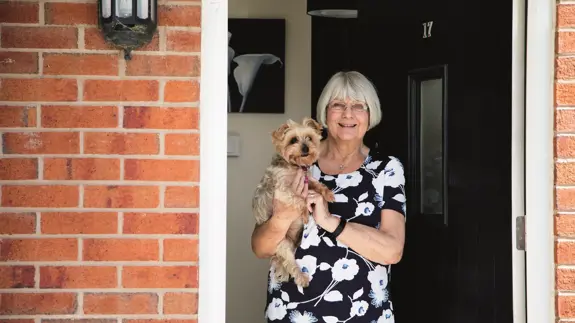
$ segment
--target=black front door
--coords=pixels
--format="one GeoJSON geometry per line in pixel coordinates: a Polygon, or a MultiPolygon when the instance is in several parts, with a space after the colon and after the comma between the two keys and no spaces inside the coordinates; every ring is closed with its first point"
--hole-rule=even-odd
{"type": "Polygon", "coordinates": [[[463,1],[443,0],[421,0],[399,1],[364,0],[361,5],[351,67],[360,71],[374,81],[382,100],[383,122],[369,134],[368,144],[382,153],[399,157],[406,167],[408,200],[407,231],[404,257],[400,264],[392,268],[392,292],[397,322],[512,323],[511,196],[511,30],[512,8],[510,0],[463,1]]]}

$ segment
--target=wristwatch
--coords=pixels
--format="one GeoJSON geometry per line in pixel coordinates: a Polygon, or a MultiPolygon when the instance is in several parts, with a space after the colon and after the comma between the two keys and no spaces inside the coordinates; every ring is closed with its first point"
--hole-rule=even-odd
{"type": "Polygon", "coordinates": [[[347,221],[341,218],[338,225],[334,231],[329,234],[333,237],[331,238],[337,239],[337,238],[341,233],[345,227],[347,223],[347,221]]]}

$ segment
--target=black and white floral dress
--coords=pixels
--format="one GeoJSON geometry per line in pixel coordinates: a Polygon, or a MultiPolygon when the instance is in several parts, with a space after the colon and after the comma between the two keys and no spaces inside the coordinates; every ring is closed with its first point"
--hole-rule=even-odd
{"type": "MultiPolygon", "coordinates": [[[[311,276],[309,288],[298,288],[292,279],[282,284],[274,280],[273,267],[269,271],[267,303],[264,311],[267,322],[313,323],[318,322],[334,323],[339,322],[394,323],[393,309],[388,286],[390,279],[390,265],[375,263],[363,257],[353,250],[340,242],[332,240],[314,221],[312,216],[305,227],[301,244],[296,251],[296,258],[298,265],[311,276]]],[[[397,158],[391,156],[374,159],[369,154],[361,167],[355,171],[347,174],[332,175],[324,174],[316,164],[311,167],[312,176],[329,187],[335,193],[336,201],[329,204],[329,212],[348,221],[379,228],[382,209],[393,209],[405,215],[406,209],[406,201],[404,189],[405,181],[403,166],[397,158]]]]}

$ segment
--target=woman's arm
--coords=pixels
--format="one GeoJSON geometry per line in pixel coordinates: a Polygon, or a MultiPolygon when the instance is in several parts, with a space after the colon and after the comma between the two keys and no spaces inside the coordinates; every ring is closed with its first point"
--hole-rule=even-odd
{"type": "MultiPolygon", "coordinates": [[[[278,244],[285,236],[292,222],[297,218],[301,216],[295,209],[286,206],[274,199],[273,213],[268,220],[260,225],[256,225],[252,233],[251,242],[252,250],[258,258],[268,258],[273,255],[278,244]]],[[[298,194],[305,198],[308,193],[308,186],[306,176],[303,171],[299,169],[292,184],[292,189],[298,194]]]]}
{"type": "Polygon", "coordinates": [[[280,241],[284,238],[293,220],[299,216],[298,212],[285,208],[280,209],[274,207],[275,211],[268,221],[260,225],[256,225],[252,233],[251,242],[252,250],[258,258],[270,258],[275,252],[275,250],[280,241]]]}
{"type": "MultiPolygon", "coordinates": [[[[369,260],[383,264],[395,264],[402,259],[405,237],[405,200],[404,190],[405,180],[403,167],[398,159],[392,158],[374,181],[381,186],[376,192],[381,195],[382,210],[380,215],[381,221],[379,229],[353,222],[347,222],[345,227],[337,239],[369,260]]],[[[341,219],[331,215],[323,198],[314,192],[310,192],[313,197],[308,197],[308,204],[315,203],[314,217],[316,218],[316,223],[329,232],[335,231],[341,219]]]]}
{"type": "MultiPolygon", "coordinates": [[[[383,264],[396,264],[402,259],[405,236],[405,219],[402,213],[389,209],[384,209],[381,213],[381,224],[379,229],[374,228],[361,224],[352,222],[348,222],[343,230],[337,239],[364,257],[372,261],[383,264]]],[[[336,229],[340,219],[333,217],[325,230],[332,232],[336,229]]]]}

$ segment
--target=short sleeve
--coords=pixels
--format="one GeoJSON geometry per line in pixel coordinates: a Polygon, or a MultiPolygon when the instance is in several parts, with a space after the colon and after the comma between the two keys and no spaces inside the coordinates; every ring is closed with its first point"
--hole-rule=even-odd
{"type": "Polygon", "coordinates": [[[403,164],[396,158],[391,156],[389,161],[381,172],[383,172],[383,180],[381,181],[383,186],[382,191],[382,209],[392,209],[406,216],[405,178],[403,164]]]}

